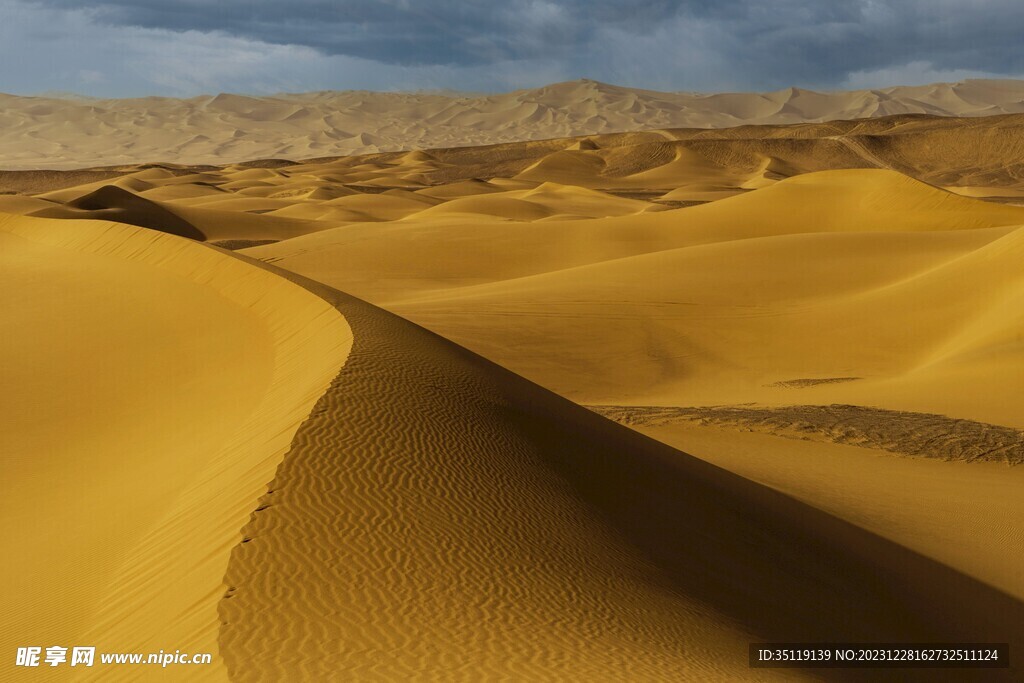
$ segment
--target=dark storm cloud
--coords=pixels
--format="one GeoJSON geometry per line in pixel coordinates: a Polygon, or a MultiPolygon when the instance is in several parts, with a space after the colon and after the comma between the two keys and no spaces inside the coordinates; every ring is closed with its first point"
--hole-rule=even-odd
{"type": "Polygon", "coordinates": [[[697,14],[706,12],[700,4],[672,0],[507,0],[503,2],[452,0],[226,0],[215,3],[208,0],[110,0],[84,3],[77,0],[37,0],[37,4],[72,9],[92,8],[99,20],[120,25],[177,30],[221,31],[241,37],[272,43],[310,46],[325,53],[360,57],[404,65],[470,65],[560,53],[586,42],[594,27],[608,22],[641,32],[652,24],[673,16],[689,4],[697,14]]]}
{"type": "Polygon", "coordinates": [[[1024,27],[1024,4],[1016,0],[980,0],[972,2],[941,0],[860,0],[856,2],[825,3],[794,0],[789,2],[748,4],[749,12],[734,24],[735,48],[758,74],[779,74],[795,82],[837,83],[849,72],[877,70],[910,62],[927,62],[937,69],[984,71],[994,73],[1020,73],[1024,66],[1021,32],[1024,27]]]}
{"type": "MultiPolygon", "coordinates": [[[[291,49],[277,55],[276,72],[315,74],[314,87],[399,87],[411,80],[426,87],[497,90],[508,86],[525,87],[582,76],[634,86],[667,89],[772,89],[795,85],[823,88],[888,81],[877,85],[936,79],[1024,74],[1024,2],[1013,0],[287,0],[0,0],[0,7],[33,7],[38,14],[20,13],[39,32],[59,14],[88,24],[89,35],[101,35],[105,26],[112,38],[142,53],[154,29],[177,38],[183,50],[166,58],[182,60],[215,48],[196,36],[221,37],[240,54],[231,73],[245,83],[245,63],[267,64],[256,55],[260,45],[291,49]]],[[[58,41],[37,40],[39,50],[73,70],[80,59],[58,41]]],[[[104,73],[109,67],[98,57],[91,68],[104,73]]]]}
{"type": "Polygon", "coordinates": [[[1002,74],[1022,70],[1021,31],[1024,27],[1024,4],[1016,0],[961,1],[937,0],[856,0],[836,3],[808,0],[507,0],[502,2],[459,0],[288,0],[108,0],[90,3],[76,0],[36,0],[51,7],[94,9],[97,20],[113,24],[174,30],[218,31],[268,43],[308,46],[326,54],[361,57],[388,64],[472,66],[510,60],[563,59],[585,63],[588,55],[617,48],[616,41],[643,40],[659,29],[679,27],[685,40],[686,24],[698,25],[719,38],[717,44],[704,47],[720,50],[719,60],[774,82],[840,82],[847,73],[914,61],[928,61],[937,68],[984,70],[1002,74]]]}

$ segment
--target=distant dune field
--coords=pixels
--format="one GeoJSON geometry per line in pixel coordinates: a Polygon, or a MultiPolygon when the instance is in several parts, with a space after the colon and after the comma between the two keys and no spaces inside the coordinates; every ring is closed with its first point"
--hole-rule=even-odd
{"type": "Polygon", "coordinates": [[[625,88],[585,79],[503,94],[483,95],[361,92],[320,92],[253,97],[228,94],[179,99],[161,97],[109,100],[76,97],[23,97],[0,94],[0,168],[59,169],[157,162],[218,164],[273,157],[294,159],[522,141],[619,132],[679,128],[721,128],[752,124],[788,124],[911,114],[972,117],[1024,112],[1024,81],[978,80],[921,86],[821,93],[795,88],[766,93],[671,93],[625,88]]]}
{"type": "MultiPolygon", "coordinates": [[[[746,645],[761,641],[991,641],[1024,648],[1024,403],[1024,117],[1015,83],[982,82],[829,96],[810,93],[702,97],[634,92],[588,82],[553,86],[531,97],[561,97],[551,110],[611,112],[651,130],[565,137],[578,123],[523,109],[524,93],[477,100],[511,112],[503,129],[488,108],[466,115],[467,99],[419,114],[439,148],[334,157],[344,146],[280,148],[256,126],[248,148],[205,139],[136,164],[83,162],[104,169],[0,171],[0,292],[5,312],[0,340],[0,449],[11,490],[2,498],[12,553],[3,576],[15,589],[3,609],[18,616],[0,635],[8,651],[24,641],[85,638],[119,651],[182,647],[215,653],[216,664],[192,675],[222,680],[880,680],[856,671],[749,669],[746,645]],[[455,120],[481,137],[443,138],[455,120]],[[677,114],[703,106],[716,117],[672,119],[677,114]],[[553,138],[470,146],[508,136],[553,138]],[[698,129],[764,120],[784,124],[698,129]],[[75,541],[49,544],[54,528],[75,541]]],[[[289,126],[309,118],[300,96],[148,104],[154,109],[233,107],[216,125],[232,126],[240,111],[289,126]]],[[[986,672],[908,671],[888,680],[1020,680],[1015,668],[986,672]]],[[[433,96],[365,96],[352,110],[402,112],[387,100],[441,107],[433,96]]]]}

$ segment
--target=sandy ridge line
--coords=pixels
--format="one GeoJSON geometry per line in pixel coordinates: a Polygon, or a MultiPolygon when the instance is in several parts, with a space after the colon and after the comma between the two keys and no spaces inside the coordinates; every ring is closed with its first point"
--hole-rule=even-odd
{"type": "Polygon", "coordinates": [[[828,405],[798,405],[779,407],[732,406],[680,407],[590,405],[590,409],[626,426],[652,426],[680,422],[732,427],[801,440],[820,441],[878,449],[895,454],[952,461],[978,462],[989,461],[1017,465],[1024,462],[1024,430],[935,414],[893,410],[853,405],[832,404],[828,405]]]}
{"type": "MultiPolygon", "coordinates": [[[[214,653],[214,665],[188,671],[189,680],[226,678],[216,645],[217,615],[215,606],[224,591],[221,581],[231,548],[237,543],[240,529],[288,447],[294,433],[345,361],[351,346],[351,329],[337,310],[300,287],[203,244],[164,233],[111,222],[47,220],[0,215],[0,230],[34,242],[79,253],[95,254],[155,269],[209,289],[210,296],[220,297],[254,315],[263,326],[274,353],[266,387],[245,420],[227,432],[226,440],[211,451],[208,458],[171,490],[158,490],[171,504],[115,548],[98,548],[97,553],[121,557],[118,565],[104,568],[106,594],[86,597],[94,606],[87,630],[75,637],[74,643],[91,642],[109,651],[150,653],[165,648],[214,653]]],[[[132,667],[109,667],[95,671],[94,677],[104,680],[134,679],[132,667]]],[[[133,495],[157,495],[124,490],[122,516],[132,516],[133,495]]],[[[139,492],[150,485],[143,471],[139,492]]],[[[144,466],[146,452],[132,454],[144,466]]],[[[104,524],[104,518],[97,512],[95,524],[104,524]]],[[[91,571],[84,564],[73,571],[91,571]]]]}
{"type": "MultiPolygon", "coordinates": [[[[349,361],[299,432],[229,565],[230,596],[221,601],[220,642],[233,680],[356,678],[476,680],[503,676],[543,680],[594,675],[604,680],[666,680],[752,677],[745,663],[745,643],[754,638],[798,640],[828,631],[838,639],[940,640],[963,636],[1021,642],[1024,607],[1014,599],[922,556],[774,491],[685,455],[570,403],[431,333],[361,301],[267,265],[336,305],[356,331],[349,361]]],[[[857,672],[835,671],[834,678],[862,680],[857,672]]]]}

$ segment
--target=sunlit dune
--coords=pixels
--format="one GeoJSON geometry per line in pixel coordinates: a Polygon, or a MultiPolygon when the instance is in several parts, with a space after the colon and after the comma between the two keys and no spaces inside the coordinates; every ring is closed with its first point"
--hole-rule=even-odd
{"type": "Polygon", "coordinates": [[[659,680],[762,680],[784,677],[746,668],[745,643],[752,638],[809,638],[824,630],[850,639],[907,637],[927,640],[955,633],[940,617],[943,601],[960,615],[965,633],[1015,633],[1021,609],[1012,599],[893,543],[610,423],[446,341],[363,302],[309,283],[311,289],[335,303],[352,326],[355,340],[349,360],[301,430],[245,535],[252,539],[234,552],[225,580],[235,589],[222,604],[222,650],[233,678],[318,679],[342,669],[354,678],[379,677],[659,680]],[[298,643],[290,658],[278,656],[274,643],[298,643]]]}
{"type": "Polygon", "coordinates": [[[219,624],[216,609],[229,553],[296,431],[345,359],[352,339],[344,318],[320,299],[286,281],[188,240],[114,223],[48,220],[0,216],[4,333],[1,337],[0,428],[7,493],[2,503],[9,552],[2,569],[6,598],[2,637],[5,651],[32,643],[90,644],[112,651],[154,652],[166,648],[213,653],[219,624]]]}
{"type": "MultiPolygon", "coordinates": [[[[1006,642],[1024,648],[1024,409],[1024,133],[1012,88],[977,82],[872,93],[687,96],[663,100],[680,116],[679,127],[642,131],[651,95],[584,82],[489,98],[431,115],[434,95],[360,95],[360,111],[391,120],[415,104],[436,148],[420,151],[338,118],[357,139],[348,147],[316,138],[289,159],[258,127],[238,144],[150,137],[146,161],[83,171],[0,171],[0,294],[4,299],[0,409],[10,553],[2,575],[11,588],[0,636],[9,651],[28,642],[88,640],[116,652],[185,648],[216,655],[202,674],[219,680],[872,680],[851,671],[749,669],[746,646],[759,641],[1006,642]],[[590,98],[637,98],[614,133],[580,127],[574,113],[596,107],[590,98]],[[529,136],[548,139],[502,142],[523,121],[529,136]],[[570,117],[552,122],[538,101],[570,117]],[[456,123],[476,136],[450,138],[456,123]],[[338,157],[370,148],[404,150],[338,157]]],[[[291,126],[353,94],[319,96],[221,97],[165,104],[172,112],[244,112],[291,126]]],[[[1016,668],[945,677],[910,669],[902,680],[1018,680],[1016,668]]],[[[36,159],[26,144],[10,158],[36,159]]]]}

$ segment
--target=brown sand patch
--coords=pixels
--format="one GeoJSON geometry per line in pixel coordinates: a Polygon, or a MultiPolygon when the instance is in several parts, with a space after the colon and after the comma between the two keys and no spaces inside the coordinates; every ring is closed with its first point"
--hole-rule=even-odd
{"type": "Polygon", "coordinates": [[[980,462],[989,461],[1016,465],[1024,462],[1024,430],[931,414],[889,410],[851,405],[801,405],[770,408],[747,406],[680,407],[590,406],[595,412],[628,426],[656,426],[680,422],[713,425],[767,433],[797,439],[829,442],[878,449],[896,454],[950,461],[980,462]]]}

